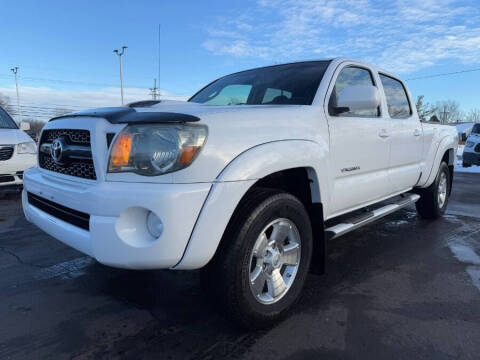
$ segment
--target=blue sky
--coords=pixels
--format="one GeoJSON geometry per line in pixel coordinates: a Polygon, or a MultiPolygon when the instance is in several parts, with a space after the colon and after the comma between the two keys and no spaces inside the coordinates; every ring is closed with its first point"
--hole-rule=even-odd
{"type": "MultiPolygon", "coordinates": [[[[292,0],[198,1],[25,1],[2,1],[0,76],[0,92],[14,98],[13,76],[9,69],[19,65],[22,104],[51,106],[59,104],[78,107],[116,104],[120,101],[118,87],[118,59],[111,51],[116,47],[128,45],[124,61],[127,100],[146,98],[158,69],[158,24],[162,25],[161,62],[161,87],[166,97],[183,99],[216,77],[246,68],[295,60],[347,56],[372,62],[406,79],[434,74],[480,68],[480,8],[477,1],[424,0],[420,2],[407,0],[375,1],[362,0],[334,1],[292,0]]],[[[445,99],[456,99],[465,110],[480,106],[480,71],[457,75],[407,81],[413,95],[423,94],[429,102],[445,99]]]]}

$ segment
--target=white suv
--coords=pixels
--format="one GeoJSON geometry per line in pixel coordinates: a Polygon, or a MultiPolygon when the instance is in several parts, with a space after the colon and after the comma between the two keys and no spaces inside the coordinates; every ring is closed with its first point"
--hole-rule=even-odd
{"type": "Polygon", "coordinates": [[[369,65],[345,58],[284,64],[245,71],[223,77],[206,86],[187,102],[147,101],[131,104],[127,107],[96,109],[52,119],[43,129],[39,147],[39,166],[26,171],[23,204],[26,217],[52,236],[107,265],[133,269],[202,269],[208,291],[234,319],[249,327],[267,325],[283,316],[298,297],[310,268],[320,273],[325,265],[327,241],[414,203],[423,218],[437,218],[445,212],[451,188],[458,138],[455,128],[420,122],[404,83],[393,75],[369,65]]]}
{"type": "Polygon", "coordinates": [[[21,188],[23,181],[23,174],[26,169],[36,164],[36,158],[37,148],[35,143],[29,135],[24,132],[29,130],[29,123],[24,122],[20,123],[21,131],[17,126],[8,113],[0,107],[0,194],[7,192],[16,191],[21,188]]]}

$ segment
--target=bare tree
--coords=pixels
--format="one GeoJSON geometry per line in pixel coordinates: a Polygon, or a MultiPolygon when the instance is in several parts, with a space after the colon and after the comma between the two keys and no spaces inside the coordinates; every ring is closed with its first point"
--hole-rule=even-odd
{"type": "Polygon", "coordinates": [[[460,104],[454,100],[445,100],[443,101],[438,101],[436,104],[436,109],[435,114],[442,123],[453,123],[462,122],[464,117],[463,113],[460,108],[460,104]]]}
{"type": "Polygon", "coordinates": [[[2,107],[8,113],[13,117],[13,116],[16,112],[16,111],[15,107],[12,106],[11,101],[9,97],[0,93],[0,107],[2,107]]]}
{"type": "Polygon", "coordinates": [[[9,105],[10,104],[10,100],[9,97],[5,96],[0,93],[0,105],[1,107],[6,109],[9,105]]]}
{"type": "Polygon", "coordinates": [[[30,129],[28,132],[33,134],[38,137],[40,135],[41,131],[45,125],[46,123],[42,121],[38,120],[29,119],[24,121],[30,123],[30,129]]]}
{"type": "Polygon", "coordinates": [[[426,121],[431,118],[432,114],[433,116],[437,110],[435,106],[431,105],[430,103],[424,102],[424,95],[420,95],[417,97],[416,106],[417,112],[421,121],[426,121]]]}
{"type": "Polygon", "coordinates": [[[470,122],[480,122],[480,108],[473,108],[467,113],[465,117],[465,121],[470,122]]]}

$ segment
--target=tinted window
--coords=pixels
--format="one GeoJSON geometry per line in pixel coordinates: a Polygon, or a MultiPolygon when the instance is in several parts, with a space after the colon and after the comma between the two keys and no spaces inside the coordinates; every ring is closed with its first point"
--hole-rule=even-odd
{"type": "MultiPolygon", "coordinates": [[[[349,86],[364,85],[375,85],[370,71],[366,69],[355,67],[345,67],[341,71],[336,80],[335,85],[330,98],[329,105],[329,113],[332,115],[336,115],[335,111],[333,110],[337,105],[338,96],[342,90],[349,86]]],[[[352,116],[375,117],[379,116],[379,108],[372,108],[372,109],[352,111],[342,113],[341,116],[352,116]]]]}
{"type": "Polygon", "coordinates": [[[471,133],[478,134],[480,134],[480,124],[475,124],[472,129],[471,133]]]}
{"type": "Polygon", "coordinates": [[[412,113],[406,92],[401,82],[385,75],[380,74],[380,78],[383,86],[386,98],[389,113],[390,117],[395,118],[405,118],[410,117],[411,113],[412,113]]]}
{"type": "Polygon", "coordinates": [[[17,129],[17,127],[15,123],[11,117],[0,107],[0,128],[7,129],[17,129]]]}
{"type": "Polygon", "coordinates": [[[323,75],[329,63],[328,61],[315,61],[272,66],[245,71],[226,76],[215,81],[207,86],[192,97],[189,101],[211,105],[260,105],[264,104],[299,105],[311,105],[323,75]],[[248,95],[246,89],[249,89],[248,95]]]}
{"type": "Polygon", "coordinates": [[[204,103],[210,105],[239,105],[246,104],[247,101],[252,88],[252,85],[229,85],[218,91],[220,92],[215,92],[210,95],[210,100],[205,101],[204,103]]]}
{"type": "Polygon", "coordinates": [[[288,101],[292,98],[292,93],[288,91],[284,90],[278,89],[267,88],[264,95],[262,102],[262,104],[266,104],[277,103],[284,101],[288,101]]]}

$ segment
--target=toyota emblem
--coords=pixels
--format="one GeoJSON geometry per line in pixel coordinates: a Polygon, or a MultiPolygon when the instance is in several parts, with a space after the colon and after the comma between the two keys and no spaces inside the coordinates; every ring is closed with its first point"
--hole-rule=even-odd
{"type": "Polygon", "coordinates": [[[63,148],[63,142],[61,138],[56,138],[52,143],[51,147],[51,151],[50,151],[52,159],[57,163],[61,163],[63,148]]]}

